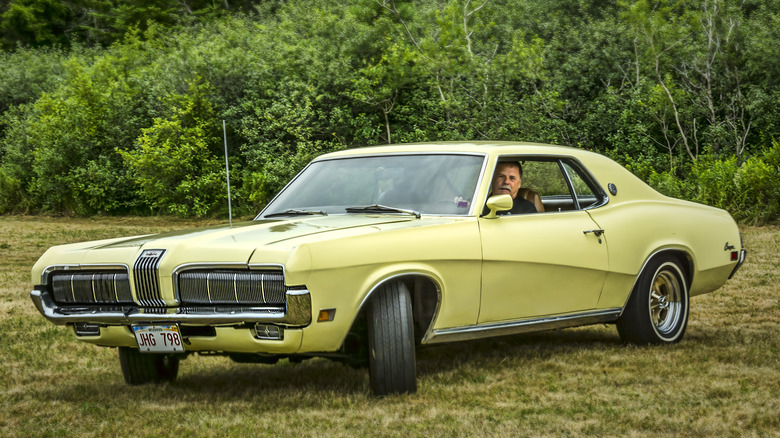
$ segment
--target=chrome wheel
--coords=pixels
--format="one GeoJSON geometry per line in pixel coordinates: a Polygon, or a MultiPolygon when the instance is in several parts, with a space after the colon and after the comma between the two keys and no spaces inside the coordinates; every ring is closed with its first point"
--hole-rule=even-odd
{"type": "Polygon", "coordinates": [[[689,302],[686,277],[681,267],[679,258],[669,255],[660,255],[648,262],[639,277],[621,316],[616,323],[621,339],[625,342],[639,344],[658,344],[679,342],[683,336],[687,325],[689,302]]]}
{"type": "Polygon", "coordinates": [[[668,336],[679,323],[684,314],[683,303],[682,305],[683,294],[682,289],[684,286],[680,284],[680,278],[677,274],[682,275],[678,272],[674,272],[670,268],[676,270],[676,266],[672,264],[666,264],[661,266],[653,281],[649,296],[649,308],[651,321],[654,325],[657,332],[662,336],[668,336]]]}

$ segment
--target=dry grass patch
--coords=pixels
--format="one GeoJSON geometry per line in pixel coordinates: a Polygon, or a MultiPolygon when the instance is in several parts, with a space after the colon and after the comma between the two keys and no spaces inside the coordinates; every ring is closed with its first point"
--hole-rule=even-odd
{"type": "Polygon", "coordinates": [[[778,296],[780,257],[780,227],[744,228],[749,260],[734,280],[715,293],[693,298],[689,327],[684,341],[678,345],[642,348],[622,346],[613,326],[595,326],[431,347],[418,351],[419,394],[378,399],[369,396],[367,372],[316,358],[296,365],[285,361],[273,366],[231,363],[227,358],[193,356],[182,362],[179,380],[173,385],[129,387],[122,382],[116,351],[76,342],[67,328],[53,326],[36,313],[29,299],[29,270],[38,256],[53,244],[153,232],[203,224],[154,218],[68,219],[0,217],[0,431],[0,436],[283,436],[296,437],[333,436],[692,436],[777,436],[780,429],[780,303],[778,296]]]}

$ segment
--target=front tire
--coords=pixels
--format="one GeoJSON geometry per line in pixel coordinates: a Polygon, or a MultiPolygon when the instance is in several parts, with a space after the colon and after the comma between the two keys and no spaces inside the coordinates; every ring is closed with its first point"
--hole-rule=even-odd
{"type": "Polygon", "coordinates": [[[627,343],[640,344],[666,344],[679,342],[683,337],[687,324],[689,309],[689,296],[685,274],[676,258],[669,256],[662,256],[650,261],[640,276],[623,313],[617,322],[617,329],[622,340],[627,343]]]}
{"type": "Polygon", "coordinates": [[[378,396],[400,393],[415,393],[417,388],[416,375],[416,364],[412,310],[410,292],[402,282],[393,282],[382,286],[371,298],[368,308],[369,368],[371,391],[378,396]]]}
{"type": "Polygon", "coordinates": [[[119,356],[122,372],[126,383],[132,385],[138,385],[152,383],[174,382],[178,374],[180,358],[175,356],[160,354],[141,353],[138,349],[126,347],[119,347],[119,356]]]}

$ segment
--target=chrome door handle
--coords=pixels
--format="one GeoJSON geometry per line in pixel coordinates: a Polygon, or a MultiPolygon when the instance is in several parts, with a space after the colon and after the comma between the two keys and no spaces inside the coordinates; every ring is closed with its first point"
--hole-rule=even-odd
{"type": "Polygon", "coordinates": [[[602,244],[602,241],[601,236],[606,232],[602,229],[594,229],[592,230],[587,230],[582,232],[587,235],[587,234],[592,233],[598,238],[598,242],[602,244]]]}

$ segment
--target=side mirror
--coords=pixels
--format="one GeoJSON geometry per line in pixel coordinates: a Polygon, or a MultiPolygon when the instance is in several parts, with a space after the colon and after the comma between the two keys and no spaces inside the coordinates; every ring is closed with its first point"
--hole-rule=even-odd
{"type": "Polygon", "coordinates": [[[507,194],[492,196],[488,199],[487,204],[489,211],[484,217],[488,219],[494,219],[498,217],[497,214],[498,211],[504,211],[511,210],[513,206],[513,200],[511,196],[507,194]]]}

